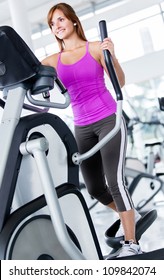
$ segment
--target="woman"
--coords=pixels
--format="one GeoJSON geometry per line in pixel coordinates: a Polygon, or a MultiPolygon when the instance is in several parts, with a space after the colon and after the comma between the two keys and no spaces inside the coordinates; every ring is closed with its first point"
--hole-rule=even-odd
{"type": "MultiPolygon", "coordinates": [[[[71,6],[65,3],[59,3],[51,8],[48,14],[48,23],[51,30],[58,42],[61,51],[52,55],[44,59],[41,63],[54,67],[57,71],[59,77],[68,90],[70,95],[74,118],[75,131],[75,135],[79,151],[82,154],[89,150],[113,128],[115,124],[116,103],[112,96],[105,86],[104,77],[104,69],[108,75],[103,55],[103,50],[107,49],[110,51],[114,67],[121,87],[125,85],[125,77],[122,69],[116,57],[114,49],[114,45],[110,38],[105,38],[103,42],[88,42],[86,38],[81,24],[75,12],[71,6]]],[[[124,241],[118,257],[142,253],[140,247],[135,237],[135,223],[141,216],[134,210],[134,206],[125,184],[124,171],[124,163],[126,143],[126,129],[124,119],[121,125],[121,129],[114,138],[92,157],[84,161],[81,165],[82,174],[89,193],[100,202],[118,212],[121,222],[123,228],[123,232],[118,231],[117,236],[124,235],[124,241]]]]}

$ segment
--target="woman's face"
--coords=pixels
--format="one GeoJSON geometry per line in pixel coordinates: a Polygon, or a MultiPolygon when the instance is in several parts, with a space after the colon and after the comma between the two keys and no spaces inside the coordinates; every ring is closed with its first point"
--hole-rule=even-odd
{"type": "Polygon", "coordinates": [[[58,9],[56,9],[53,14],[51,24],[52,33],[58,38],[63,40],[69,38],[71,34],[75,31],[74,27],[73,22],[67,19],[62,11],[58,9]]]}

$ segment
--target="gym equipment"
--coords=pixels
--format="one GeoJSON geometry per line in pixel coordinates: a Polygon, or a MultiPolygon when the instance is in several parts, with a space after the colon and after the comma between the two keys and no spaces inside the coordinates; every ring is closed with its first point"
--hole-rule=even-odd
{"type": "Polygon", "coordinates": [[[158,97],[159,106],[161,111],[164,111],[164,97],[160,97],[159,99],[158,97]]]}
{"type": "MultiPolygon", "coordinates": [[[[79,163],[96,152],[100,145],[86,154],[79,155],[74,137],[63,121],[55,115],[45,112],[41,112],[21,117],[22,108],[26,97],[31,104],[48,108],[64,108],[69,104],[67,91],[58,78],[54,69],[46,66],[42,66],[24,42],[12,28],[7,27],[0,27],[0,56],[1,66],[0,87],[6,99],[0,130],[1,139],[0,146],[1,163],[0,172],[0,203],[1,207],[0,216],[0,259],[46,259],[81,259],[104,259],[90,215],[84,199],[78,188],[79,182],[79,163]],[[49,101],[38,100],[33,98],[53,88],[54,81],[66,98],[65,103],[60,105],[49,101]]],[[[108,141],[119,128],[121,112],[121,99],[119,94],[118,103],[118,109],[116,126],[112,132],[103,142],[108,141]]],[[[164,259],[164,249],[144,255],[144,259],[149,258],[164,259]]],[[[30,110],[38,111],[33,105],[30,110]]]]}
{"type": "MultiPolygon", "coordinates": [[[[120,220],[117,220],[111,227],[106,230],[105,235],[105,240],[107,244],[108,245],[113,248],[113,249],[107,257],[107,259],[111,259],[117,256],[119,249],[121,246],[120,241],[123,240],[123,236],[119,237],[115,237],[115,235],[118,229],[120,224],[120,220]]],[[[140,239],[142,234],[147,230],[157,217],[157,213],[156,210],[152,210],[144,214],[141,218],[136,225],[136,237],[138,241],[140,239]]],[[[135,178],[131,184],[129,188],[131,195],[133,195],[133,193],[140,180],[143,178],[151,178],[147,174],[143,173],[139,173],[141,174],[137,174],[135,178]]],[[[108,37],[107,32],[104,21],[100,21],[100,30],[101,38],[102,40],[107,37],[108,37]]],[[[106,49],[104,52],[104,56],[106,60],[106,65],[111,65],[112,68],[112,60],[110,63],[110,57],[109,53],[106,49]]],[[[119,92],[120,86],[119,88],[119,84],[114,85],[114,81],[118,78],[116,77],[111,77],[112,83],[116,93],[119,92]]],[[[158,178],[154,178],[158,180],[158,183],[157,188],[161,189],[163,186],[163,182],[158,178]]],[[[126,122],[127,120],[125,112],[123,112],[126,122]]],[[[109,73],[112,73],[111,69],[108,68],[109,73]]],[[[128,171],[126,167],[126,176],[128,171]]]]}
{"type": "MultiPolygon", "coordinates": [[[[164,192],[164,182],[162,178],[164,174],[163,172],[156,172],[155,167],[156,156],[153,148],[158,148],[158,153],[161,158],[161,163],[163,160],[163,141],[153,139],[145,144],[145,149],[149,150],[147,153],[147,159],[145,164],[137,158],[131,157],[126,157],[125,175],[129,186],[129,191],[132,195],[135,206],[138,211],[144,212],[148,210],[153,207],[153,202],[156,195],[160,193],[163,194],[164,192]]],[[[136,124],[140,124],[144,126],[150,126],[154,125],[158,127],[164,125],[159,121],[143,122],[137,117],[130,120],[126,114],[127,128],[129,133],[132,145],[134,144],[133,128],[136,124]]]]}
{"type": "Polygon", "coordinates": [[[0,30],[1,49],[0,54],[0,60],[3,61],[4,73],[0,78],[0,88],[5,96],[6,102],[0,128],[1,141],[0,146],[1,161],[0,176],[0,203],[1,207],[0,220],[0,259],[102,259],[101,253],[93,225],[84,200],[78,188],[79,179],[78,181],[79,167],[72,163],[72,156],[77,150],[77,146],[73,136],[69,129],[61,119],[53,114],[43,113],[32,114],[24,117],[20,117],[24,102],[25,97],[38,105],[46,107],[64,108],[68,106],[69,102],[68,93],[56,76],[55,70],[50,67],[43,67],[24,42],[12,28],[8,27],[1,27],[0,30]],[[64,105],[40,100],[34,100],[33,96],[52,89],[54,85],[54,79],[61,92],[66,98],[64,105]],[[17,66],[17,71],[11,68],[17,66]],[[47,189],[42,191],[42,187],[47,189]],[[87,250],[89,246],[92,250],[87,250]],[[62,165],[65,160],[65,166],[62,165]],[[81,240],[79,244],[77,240],[81,240]]]}
{"type": "MultiPolygon", "coordinates": [[[[116,237],[115,236],[115,235],[119,228],[120,224],[120,220],[119,219],[115,222],[106,230],[105,235],[105,240],[107,245],[113,249],[111,250],[110,254],[105,258],[110,259],[111,259],[117,256],[120,248],[121,248],[121,241],[124,240],[124,236],[116,237]]],[[[155,220],[157,217],[157,212],[156,210],[153,210],[146,212],[137,223],[136,226],[136,239],[139,241],[142,235],[151,225],[155,220]]]]}

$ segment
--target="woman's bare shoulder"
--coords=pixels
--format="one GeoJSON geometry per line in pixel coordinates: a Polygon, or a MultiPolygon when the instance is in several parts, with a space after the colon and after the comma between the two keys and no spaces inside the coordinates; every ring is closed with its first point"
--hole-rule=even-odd
{"type": "Polygon", "coordinates": [[[98,60],[99,61],[101,57],[101,51],[100,46],[101,42],[99,41],[92,41],[94,42],[89,42],[89,50],[92,56],[98,60]]]}
{"type": "Polygon", "coordinates": [[[102,42],[98,41],[92,41],[88,43],[90,44],[89,45],[91,49],[96,49],[94,50],[99,49],[100,49],[100,43],[102,42]]]}
{"type": "Polygon", "coordinates": [[[51,66],[55,68],[56,68],[58,60],[59,53],[54,53],[56,54],[53,54],[49,56],[48,56],[40,62],[43,64],[44,65],[51,66]]]}

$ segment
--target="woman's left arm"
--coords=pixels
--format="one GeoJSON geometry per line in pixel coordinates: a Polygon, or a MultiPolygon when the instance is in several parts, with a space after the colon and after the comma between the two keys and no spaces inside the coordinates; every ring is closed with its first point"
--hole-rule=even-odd
{"type": "MultiPolygon", "coordinates": [[[[121,66],[115,54],[114,45],[111,39],[109,38],[105,38],[100,44],[100,49],[103,50],[107,49],[110,52],[114,68],[120,85],[120,87],[123,87],[125,84],[125,75],[121,66]]],[[[102,51],[101,53],[101,58],[100,58],[102,66],[103,66],[107,74],[110,76],[110,72],[109,75],[105,64],[103,53],[102,51]]]]}

